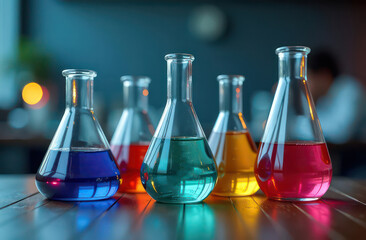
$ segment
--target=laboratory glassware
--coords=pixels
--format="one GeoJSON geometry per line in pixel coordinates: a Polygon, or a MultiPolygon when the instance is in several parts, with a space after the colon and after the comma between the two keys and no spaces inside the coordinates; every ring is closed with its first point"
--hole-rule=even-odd
{"type": "Polygon", "coordinates": [[[259,188],[254,173],[254,165],[257,155],[257,148],[247,128],[242,111],[242,86],[244,81],[244,77],[240,75],[219,75],[217,79],[219,83],[219,103],[220,111],[217,119],[208,141],[215,158],[217,167],[218,177],[217,183],[212,193],[216,195],[225,196],[245,196],[254,194],[259,188]]]}
{"type": "Polygon", "coordinates": [[[121,117],[111,141],[111,149],[115,158],[121,174],[121,178],[122,182],[119,189],[119,192],[130,192],[137,193],[146,192],[141,183],[140,174],[141,166],[154,132],[154,128],[148,114],[148,98],[149,92],[148,88],[151,81],[150,78],[143,76],[122,76],[121,79],[123,85],[124,107],[121,117]]]}
{"type": "Polygon", "coordinates": [[[256,178],[261,189],[270,199],[294,201],[309,201],[319,199],[328,189],[331,181],[332,173],[332,166],[330,158],[310,91],[309,90],[307,79],[307,56],[310,51],[310,48],[299,46],[291,46],[276,48],[276,53],[279,58],[279,80],[274,99],[259,148],[259,152],[255,166],[255,172],[256,178]]]}
{"type": "Polygon", "coordinates": [[[120,182],[120,174],[104,134],[96,118],[93,108],[93,83],[96,72],[89,70],[69,69],[62,72],[66,79],[66,110],[40,167],[36,175],[36,185],[39,191],[46,197],[53,200],[76,201],[81,201],[105,199],[114,195],[118,189],[120,182]]]}
{"type": "Polygon", "coordinates": [[[199,202],[206,198],[211,192],[215,185],[217,178],[217,173],[214,159],[194,109],[192,102],[192,62],[195,58],[189,54],[169,54],[164,57],[167,62],[167,101],[166,106],[144,160],[141,170],[141,181],[147,192],[152,198],[160,202],[171,203],[192,203],[199,202]]]}

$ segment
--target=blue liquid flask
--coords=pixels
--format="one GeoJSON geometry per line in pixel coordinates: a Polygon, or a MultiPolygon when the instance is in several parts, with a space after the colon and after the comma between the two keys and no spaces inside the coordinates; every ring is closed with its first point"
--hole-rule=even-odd
{"type": "Polygon", "coordinates": [[[196,114],[192,102],[192,92],[191,88],[192,84],[192,63],[194,56],[187,54],[169,54],[165,56],[168,66],[167,76],[168,90],[168,97],[166,106],[145,157],[141,169],[141,181],[148,194],[154,199],[160,202],[169,203],[193,203],[202,201],[210,194],[216,184],[217,176],[216,166],[213,155],[208,145],[207,141],[196,114]]]}
{"type": "Polygon", "coordinates": [[[36,185],[41,194],[50,199],[68,201],[84,201],[106,199],[114,195],[119,188],[120,180],[120,173],[118,169],[105,136],[95,116],[93,109],[93,82],[96,75],[95,71],[85,70],[80,70],[70,69],[62,72],[66,79],[66,109],[62,119],[48,150],[36,175],[36,185]]]}

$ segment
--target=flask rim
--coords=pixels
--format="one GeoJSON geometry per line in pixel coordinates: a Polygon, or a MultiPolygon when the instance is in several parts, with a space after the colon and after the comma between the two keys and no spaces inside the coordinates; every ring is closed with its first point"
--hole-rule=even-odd
{"type": "Polygon", "coordinates": [[[309,54],[311,50],[309,47],[303,46],[281,46],[283,47],[278,47],[275,51],[275,52],[277,55],[283,53],[302,53],[309,54]]]}
{"type": "Polygon", "coordinates": [[[123,83],[126,82],[136,83],[136,84],[140,83],[144,83],[149,84],[151,82],[151,78],[147,76],[143,76],[137,75],[138,76],[132,75],[124,75],[120,77],[120,81],[123,83]]]}
{"type": "Polygon", "coordinates": [[[91,77],[93,78],[97,76],[97,73],[95,71],[86,69],[66,69],[62,71],[62,75],[66,77],[75,76],[86,76],[91,77]]]}
{"type": "Polygon", "coordinates": [[[195,57],[191,54],[183,53],[171,53],[166,55],[165,54],[165,59],[166,61],[171,60],[178,60],[182,61],[187,60],[187,61],[191,60],[189,61],[194,61],[195,57]]]}
{"type": "Polygon", "coordinates": [[[245,76],[241,75],[230,75],[222,74],[217,76],[217,81],[221,81],[238,82],[244,82],[245,80],[245,76]]]}

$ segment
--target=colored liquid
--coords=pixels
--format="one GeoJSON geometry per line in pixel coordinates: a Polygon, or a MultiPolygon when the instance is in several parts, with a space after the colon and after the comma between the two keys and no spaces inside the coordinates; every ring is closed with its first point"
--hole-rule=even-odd
{"type": "Polygon", "coordinates": [[[283,144],[275,144],[261,143],[257,161],[255,168],[255,172],[258,183],[263,192],[270,198],[284,200],[300,200],[298,201],[314,200],[323,196],[328,189],[331,181],[332,173],[332,166],[327,147],[325,143],[305,142],[291,142],[283,144]]]}
{"type": "Polygon", "coordinates": [[[257,155],[257,149],[248,131],[242,131],[240,132],[229,132],[223,133],[213,132],[210,137],[209,143],[215,156],[216,163],[218,167],[218,181],[213,191],[213,194],[223,196],[245,196],[254,194],[259,188],[254,173],[254,166],[257,155]]]}
{"type": "Polygon", "coordinates": [[[192,138],[176,137],[178,138],[165,139],[153,138],[152,142],[148,151],[141,169],[141,177],[142,183],[149,195],[157,201],[169,203],[188,203],[199,202],[206,198],[211,192],[215,185],[217,177],[217,173],[215,163],[210,149],[205,138],[192,138]]]}
{"type": "Polygon", "coordinates": [[[76,201],[105,199],[114,195],[118,189],[120,182],[120,174],[115,162],[112,154],[109,150],[95,151],[72,151],[50,150],[46,156],[36,176],[36,184],[39,191],[47,198],[57,200],[76,201]]]}
{"type": "Polygon", "coordinates": [[[149,146],[145,145],[132,144],[128,146],[120,145],[112,145],[111,150],[116,159],[117,165],[120,171],[121,175],[122,182],[118,191],[121,192],[135,192],[133,193],[145,192],[145,190],[141,183],[140,175],[140,171],[142,163],[146,153],[149,146]]]}

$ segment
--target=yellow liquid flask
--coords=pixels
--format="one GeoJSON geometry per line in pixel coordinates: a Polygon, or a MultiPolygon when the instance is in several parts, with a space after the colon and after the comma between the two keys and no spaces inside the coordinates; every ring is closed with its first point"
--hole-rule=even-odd
{"type": "Polygon", "coordinates": [[[244,81],[244,77],[240,75],[219,75],[217,79],[219,83],[219,99],[220,111],[217,119],[209,139],[209,144],[214,155],[218,169],[218,181],[212,193],[220,196],[245,196],[254,194],[259,188],[254,173],[254,165],[257,155],[257,149],[246,126],[242,111],[242,85],[244,81]]]}

